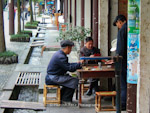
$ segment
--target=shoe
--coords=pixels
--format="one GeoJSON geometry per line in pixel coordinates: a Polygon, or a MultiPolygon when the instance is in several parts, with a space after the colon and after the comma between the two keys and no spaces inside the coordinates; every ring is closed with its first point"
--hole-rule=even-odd
{"type": "Polygon", "coordinates": [[[92,94],[95,98],[96,94],[96,91],[94,87],[92,90],[92,94]]]}
{"type": "Polygon", "coordinates": [[[61,104],[65,106],[77,106],[79,104],[71,101],[61,101],[61,104]]]}
{"type": "Polygon", "coordinates": [[[85,94],[89,96],[93,95],[92,94],[92,90],[90,89],[89,88],[85,94]]]}

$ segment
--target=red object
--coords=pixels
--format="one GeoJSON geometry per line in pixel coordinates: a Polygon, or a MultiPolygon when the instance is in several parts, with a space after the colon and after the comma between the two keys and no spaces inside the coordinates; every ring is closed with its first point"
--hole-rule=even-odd
{"type": "Polygon", "coordinates": [[[106,62],[108,61],[105,60],[100,60],[105,63],[106,62]]]}
{"type": "Polygon", "coordinates": [[[101,54],[97,53],[95,53],[94,56],[101,56],[101,54]]]}
{"type": "Polygon", "coordinates": [[[98,68],[98,66],[93,66],[94,68],[98,68]]]}

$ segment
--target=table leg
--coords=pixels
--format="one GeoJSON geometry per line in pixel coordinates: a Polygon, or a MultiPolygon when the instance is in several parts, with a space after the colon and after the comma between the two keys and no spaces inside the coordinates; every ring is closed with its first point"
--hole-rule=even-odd
{"type": "Polygon", "coordinates": [[[78,100],[78,87],[76,90],[76,100],[78,100]]]}
{"type": "Polygon", "coordinates": [[[82,101],[81,90],[81,82],[79,85],[79,98],[78,105],[80,109],[82,101]]]}

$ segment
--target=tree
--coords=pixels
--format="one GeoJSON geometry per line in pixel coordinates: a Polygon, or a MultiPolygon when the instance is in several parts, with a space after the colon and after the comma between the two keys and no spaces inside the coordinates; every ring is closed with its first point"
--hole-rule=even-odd
{"type": "Polygon", "coordinates": [[[36,12],[35,8],[37,1],[38,0],[34,0],[34,10],[35,20],[36,22],[36,12]]]}
{"type": "Polygon", "coordinates": [[[18,33],[16,34],[21,34],[21,21],[20,20],[21,14],[20,1],[21,0],[17,0],[17,4],[18,16],[18,33]]]}
{"type": "Polygon", "coordinates": [[[0,0],[0,52],[2,52],[6,51],[5,41],[4,30],[3,17],[3,0],[0,0]]]}
{"type": "Polygon", "coordinates": [[[23,20],[22,18],[23,22],[23,32],[24,30],[24,0],[20,1],[22,2],[22,8],[23,18],[22,16],[23,20]]]}
{"type": "Polygon", "coordinates": [[[37,0],[39,6],[39,10],[38,15],[39,15],[39,17],[42,12],[42,5],[40,5],[40,2],[43,2],[43,0],[37,0]]]}
{"type": "Polygon", "coordinates": [[[33,17],[32,4],[32,0],[29,0],[30,10],[30,21],[31,25],[32,23],[34,20],[33,21],[33,17]]]}

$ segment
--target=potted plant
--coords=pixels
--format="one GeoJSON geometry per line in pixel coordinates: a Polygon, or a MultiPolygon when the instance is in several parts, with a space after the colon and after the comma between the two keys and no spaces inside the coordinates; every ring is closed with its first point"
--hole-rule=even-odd
{"type": "Polygon", "coordinates": [[[88,36],[91,34],[91,30],[88,28],[81,27],[77,26],[77,27],[72,28],[66,31],[60,31],[59,36],[57,39],[57,41],[66,40],[68,39],[74,42],[75,42],[75,48],[77,51],[77,53],[80,49],[81,41],[82,41],[88,36]]]}

